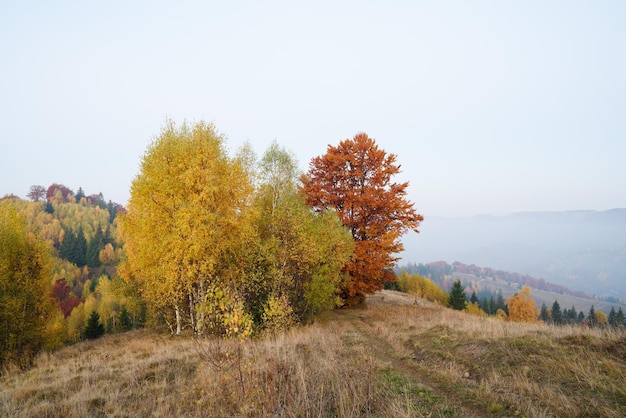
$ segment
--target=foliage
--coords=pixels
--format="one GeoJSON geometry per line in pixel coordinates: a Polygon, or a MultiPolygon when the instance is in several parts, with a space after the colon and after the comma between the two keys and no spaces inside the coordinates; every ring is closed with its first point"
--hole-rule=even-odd
{"type": "Polygon", "coordinates": [[[80,299],[72,294],[71,293],[71,289],[67,283],[65,278],[55,280],[51,293],[54,298],[58,300],[59,306],[64,317],[65,318],[69,317],[73,309],[81,303],[80,299]]]}
{"type": "Polygon", "coordinates": [[[297,319],[287,298],[284,295],[279,297],[274,296],[270,296],[263,313],[263,323],[266,331],[272,334],[280,333],[286,331],[297,323],[297,319]]]}
{"type": "Polygon", "coordinates": [[[456,310],[462,310],[466,308],[467,302],[467,297],[464,288],[461,283],[460,280],[456,280],[453,285],[449,293],[449,300],[448,302],[451,307],[456,310]]]}
{"type": "Polygon", "coordinates": [[[204,292],[210,286],[227,284],[241,279],[241,271],[230,268],[229,260],[244,243],[247,227],[251,224],[246,219],[251,187],[247,174],[238,162],[226,154],[223,135],[218,134],[214,126],[200,122],[192,126],[184,122],[180,127],[169,121],[149,147],[142,160],[140,174],[133,180],[127,213],[119,219],[125,241],[127,261],[121,271],[127,280],[135,280],[143,298],[156,310],[173,314],[177,335],[182,331],[183,313],[187,312],[193,329],[198,330],[196,311],[200,303],[206,303],[204,292]]]}
{"type": "Polygon", "coordinates": [[[551,319],[552,323],[559,325],[563,323],[563,314],[561,310],[560,305],[557,300],[555,300],[552,306],[551,313],[551,319]]]}
{"type": "Polygon", "coordinates": [[[104,326],[100,321],[100,316],[96,311],[92,311],[89,317],[85,328],[84,333],[85,338],[90,339],[95,339],[100,337],[105,334],[105,330],[104,326]]]}
{"type": "Polygon", "coordinates": [[[478,302],[468,302],[464,310],[468,313],[473,315],[482,316],[487,316],[487,315],[479,306],[478,302]]]}
{"type": "Polygon", "coordinates": [[[22,366],[27,365],[43,344],[46,324],[53,311],[49,279],[51,259],[49,246],[37,235],[29,230],[25,217],[19,214],[9,201],[1,201],[0,206],[0,365],[8,361],[13,361],[22,366]]]}
{"type": "Polygon", "coordinates": [[[506,304],[507,304],[509,314],[508,316],[509,320],[513,321],[528,322],[534,322],[538,320],[539,312],[534,301],[531,296],[531,291],[528,286],[524,286],[524,288],[519,292],[507,298],[506,304]]]}
{"type": "Polygon", "coordinates": [[[411,274],[404,270],[398,275],[397,283],[399,290],[405,292],[410,293],[425,299],[445,306],[448,302],[448,293],[435,284],[432,280],[421,276],[417,274],[411,274]]]}
{"type": "Polygon", "coordinates": [[[388,271],[398,259],[393,255],[402,251],[403,247],[399,237],[410,230],[417,232],[423,217],[416,213],[412,203],[406,199],[408,183],[396,183],[392,181],[393,177],[400,172],[400,166],[396,162],[396,156],[379,149],[375,142],[364,133],[359,133],[354,138],[342,141],[337,147],[329,146],[325,155],[313,159],[310,164],[310,168],[303,180],[302,190],[306,195],[308,203],[318,211],[335,210],[342,222],[350,231],[356,244],[354,256],[345,269],[352,279],[343,286],[342,295],[345,302],[349,305],[361,302],[366,294],[371,294],[382,289],[385,283],[395,279],[388,271]]]}
{"type": "Polygon", "coordinates": [[[230,288],[223,289],[212,283],[206,290],[203,295],[203,299],[197,308],[198,314],[198,322],[197,333],[201,334],[205,331],[213,335],[223,338],[234,338],[243,341],[252,335],[253,323],[251,316],[245,312],[244,304],[230,288]]]}

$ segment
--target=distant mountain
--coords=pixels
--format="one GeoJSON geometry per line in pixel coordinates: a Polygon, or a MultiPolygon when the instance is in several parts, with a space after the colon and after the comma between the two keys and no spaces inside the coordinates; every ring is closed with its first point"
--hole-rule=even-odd
{"type": "Polygon", "coordinates": [[[526,274],[598,296],[626,298],[626,209],[615,209],[606,211],[527,212],[504,216],[482,216],[459,218],[425,217],[420,234],[409,234],[404,238],[405,252],[401,255],[403,262],[425,263],[442,260],[452,263],[456,261],[526,274]]]}

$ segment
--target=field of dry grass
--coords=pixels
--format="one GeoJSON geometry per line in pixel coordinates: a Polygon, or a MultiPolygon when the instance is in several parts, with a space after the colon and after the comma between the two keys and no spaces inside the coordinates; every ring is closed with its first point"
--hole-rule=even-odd
{"type": "Polygon", "coordinates": [[[254,339],[241,345],[212,341],[197,341],[189,337],[172,337],[149,331],[137,331],[109,336],[40,355],[33,369],[23,372],[6,368],[0,378],[0,417],[190,416],[385,417],[445,416],[459,417],[486,416],[571,417],[575,416],[626,417],[626,334],[592,329],[509,323],[494,319],[469,316],[394,292],[385,291],[369,298],[363,308],[336,311],[312,325],[295,329],[284,335],[254,339]]]}

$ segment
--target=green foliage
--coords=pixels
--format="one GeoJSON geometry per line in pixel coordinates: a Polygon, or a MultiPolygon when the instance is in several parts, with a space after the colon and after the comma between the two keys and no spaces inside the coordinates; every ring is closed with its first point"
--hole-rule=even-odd
{"type": "Polygon", "coordinates": [[[257,266],[252,266],[256,273],[254,285],[256,296],[261,298],[263,310],[270,301],[270,295],[284,295],[288,300],[298,320],[306,322],[319,313],[336,307],[340,304],[339,291],[346,278],[342,270],[353,254],[354,242],[349,232],[341,223],[336,213],[332,211],[317,213],[310,210],[303,197],[298,193],[296,185],[299,177],[297,163],[289,152],[273,144],[264,155],[260,164],[259,186],[255,197],[254,206],[260,258],[264,267],[260,272],[257,266]]]}
{"type": "Polygon", "coordinates": [[[133,325],[131,317],[128,311],[124,305],[119,315],[119,323],[120,327],[123,331],[127,331],[133,328],[133,325]]]}
{"type": "Polygon", "coordinates": [[[105,329],[104,325],[100,321],[100,316],[96,311],[92,311],[88,319],[85,327],[84,334],[85,338],[90,339],[95,339],[100,337],[105,334],[105,329]]]}
{"type": "Polygon", "coordinates": [[[559,325],[563,323],[563,313],[562,313],[560,305],[557,300],[555,300],[552,307],[551,314],[551,319],[553,323],[559,325]]]}
{"type": "Polygon", "coordinates": [[[461,310],[465,309],[467,302],[467,298],[465,293],[464,288],[461,284],[460,280],[456,280],[453,285],[449,293],[449,306],[456,310],[461,310]]]}

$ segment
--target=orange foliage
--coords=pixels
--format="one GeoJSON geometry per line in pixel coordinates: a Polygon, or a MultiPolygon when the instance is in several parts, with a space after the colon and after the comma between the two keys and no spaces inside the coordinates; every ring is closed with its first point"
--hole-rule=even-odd
{"type": "Polygon", "coordinates": [[[539,311],[534,301],[531,296],[531,291],[528,286],[524,286],[524,288],[519,292],[507,298],[506,302],[509,313],[509,320],[524,322],[533,322],[537,321],[539,315],[539,311]]]}
{"type": "Polygon", "coordinates": [[[388,270],[394,265],[398,258],[392,255],[403,251],[403,246],[399,239],[401,235],[410,230],[417,232],[423,217],[416,213],[412,203],[405,198],[408,183],[392,183],[392,177],[400,172],[400,166],[396,164],[396,156],[378,148],[375,142],[364,133],[359,133],[352,139],[343,140],[337,147],[329,146],[325,155],[312,159],[309,172],[304,176],[302,190],[307,197],[308,203],[318,211],[330,209],[336,210],[342,222],[351,232],[356,244],[354,258],[345,268],[352,281],[342,289],[342,296],[347,305],[361,302],[365,295],[373,293],[383,288],[384,284],[396,278],[388,270]]]}

